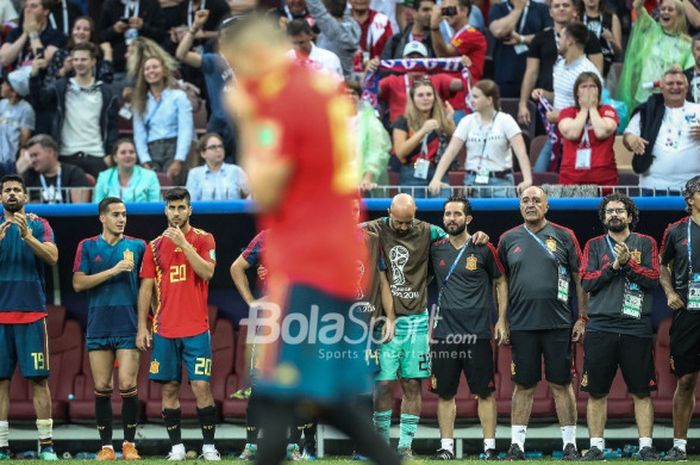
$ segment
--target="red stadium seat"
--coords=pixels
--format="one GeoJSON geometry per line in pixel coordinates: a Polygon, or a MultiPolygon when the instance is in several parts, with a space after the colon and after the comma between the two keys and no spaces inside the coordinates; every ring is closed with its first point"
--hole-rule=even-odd
{"type": "MultiPolygon", "coordinates": [[[[511,351],[511,346],[500,346],[498,349],[497,362],[497,390],[496,395],[498,416],[510,418],[512,394],[514,385],[511,379],[511,364],[512,360],[511,351]]],[[[541,381],[535,390],[531,417],[544,417],[549,418],[555,416],[554,403],[548,384],[544,379],[544,372],[541,381]]]]}
{"type": "Polygon", "coordinates": [[[671,324],[670,318],[663,321],[658,328],[655,352],[655,365],[657,380],[657,391],[653,394],[654,398],[654,404],[655,416],[663,418],[672,418],[672,402],[676,384],[676,379],[670,367],[670,340],[669,331],[671,324]]]}
{"type": "Polygon", "coordinates": [[[448,177],[450,186],[458,187],[462,187],[464,184],[465,171],[451,171],[449,172],[448,173],[448,177]]]}
{"type": "Polygon", "coordinates": [[[247,400],[237,399],[230,397],[236,392],[249,386],[250,384],[248,373],[249,373],[249,362],[247,358],[247,348],[246,344],[247,334],[247,326],[241,326],[237,332],[236,341],[236,346],[234,362],[234,372],[230,375],[226,381],[225,390],[225,396],[222,407],[224,419],[232,421],[239,421],[245,418],[245,414],[247,406],[247,400]]]}

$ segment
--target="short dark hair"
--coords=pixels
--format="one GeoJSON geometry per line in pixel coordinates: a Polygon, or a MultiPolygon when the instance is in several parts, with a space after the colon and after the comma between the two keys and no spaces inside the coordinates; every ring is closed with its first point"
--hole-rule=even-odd
{"type": "Polygon", "coordinates": [[[122,204],[124,203],[122,199],[115,197],[106,197],[98,203],[98,208],[99,214],[103,214],[107,213],[110,205],[115,204],[122,204]]]}
{"type": "Polygon", "coordinates": [[[97,52],[98,54],[97,48],[93,43],[88,41],[88,42],[81,43],[74,45],[70,53],[72,54],[78,51],[87,51],[93,59],[97,57],[97,52]]]}
{"type": "Polygon", "coordinates": [[[443,210],[446,208],[447,204],[455,202],[463,204],[463,211],[466,217],[467,216],[471,215],[472,211],[471,205],[468,199],[462,196],[450,196],[446,201],[443,206],[443,210]]]}
{"type": "Polygon", "coordinates": [[[573,88],[573,93],[575,105],[578,108],[580,108],[578,97],[578,88],[583,82],[588,80],[592,80],[597,88],[598,92],[598,99],[599,105],[602,105],[602,90],[603,86],[601,81],[597,74],[589,71],[585,71],[580,74],[576,79],[573,88]]]}
{"type": "Polygon", "coordinates": [[[632,199],[628,196],[624,194],[615,192],[608,195],[603,199],[599,207],[598,214],[600,221],[604,223],[605,217],[605,209],[610,202],[620,202],[624,204],[628,215],[632,218],[629,227],[630,231],[634,231],[639,220],[639,212],[638,208],[632,199]]]}
{"type": "Polygon", "coordinates": [[[38,134],[29,139],[25,145],[25,148],[28,148],[38,144],[44,149],[51,149],[58,157],[59,150],[58,145],[54,139],[50,135],[46,134],[38,134]]]}
{"type": "Polygon", "coordinates": [[[323,0],[324,5],[332,16],[336,18],[342,18],[346,9],[347,5],[347,0],[323,0]]]}
{"type": "Polygon", "coordinates": [[[312,29],[308,22],[304,19],[294,19],[287,24],[287,35],[291,37],[297,36],[301,34],[313,35],[312,29]]]}
{"type": "Polygon", "coordinates": [[[583,24],[579,22],[573,22],[565,25],[565,34],[575,42],[579,47],[584,48],[588,40],[588,36],[589,32],[587,27],[583,24]]]}
{"type": "Polygon", "coordinates": [[[0,179],[0,191],[3,189],[5,184],[10,182],[14,182],[19,183],[22,187],[23,192],[26,193],[27,191],[26,186],[22,177],[16,174],[7,174],[0,179]]]}
{"type": "Polygon", "coordinates": [[[188,205],[191,203],[191,197],[189,192],[186,188],[182,187],[174,187],[166,192],[164,195],[164,199],[166,204],[170,202],[176,201],[185,200],[188,205]]]}
{"type": "Polygon", "coordinates": [[[471,0],[458,0],[458,3],[459,7],[468,9],[467,10],[467,16],[469,16],[471,12],[472,7],[472,3],[471,0]]]}

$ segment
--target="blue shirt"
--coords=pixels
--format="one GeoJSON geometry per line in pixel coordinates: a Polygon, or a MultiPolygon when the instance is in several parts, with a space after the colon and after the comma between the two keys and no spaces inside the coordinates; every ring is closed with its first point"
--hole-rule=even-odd
{"type": "Polygon", "coordinates": [[[202,62],[201,67],[204,77],[211,110],[211,116],[209,117],[227,121],[228,117],[222,106],[223,93],[226,86],[232,83],[233,79],[233,71],[223,58],[218,53],[204,53],[201,58],[202,62]]]}
{"type": "MultiPolygon", "coordinates": [[[[21,238],[18,225],[10,225],[6,231],[4,239],[0,243],[0,307],[0,314],[4,312],[46,312],[46,298],[44,288],[45,283],[44,272],[45,264],[21,238]]],[[[40,241],[54,243],[54,237],[53,232],[47,220],[39,217],[33,221],[27,216],[27,225],[32,235],[40,241]]],[[[0,225],[6,221],[4,216],[0,216],[0,225]]]]}
{"type": "Polygon", "coordinates": [[[137,331],[137,304],[139,284],[139,271],[146,245],[143,240],[125,236],[112,246],[100,235],[80,241],[77,249],[74,262],[73,273],[81,272],[87,275],[93,275],[112,268],[123,259],[132,259],[135,264],[134,269],[130,272],[123,272],[118,275],[87,291],[89,303],[87,331],[87,338],[118,336],[134,336],[137,331]]]}
{"type": "Polygon", "coordinates": [[[196,201],[225,200],[246,198],[249,193],[247,177],[244,171],[238,165],[223,163],[217,172],[212,172],[207,165],[196,167],[189,171],[186,186],[191,196],[191,200],[196,201]]]}
{"type": "Polygon", "coordinates": [[[148,92],[146,106],[144,113],[134,112],[133,124],[134,134],[134,140],[139,158],[141,164],[150,162],[151,158],[148,148],[148,143],[165,139],[177,138],[177,143],[175,159],[184,162],[189,152],[194,132],[194,124],[191,104],[185,92],[179,89],[165,88],[161,94],[160,100],[156,101],[151,92],[148,92]]]}
{"type": "Polygon", "coordinates": [[[117,167],[110,168],[99,173],[93,196],[93,203],[98,203],[106,197],[111,196],[119,198],[127,202],[152,202],[160,200],[160,186],[157,175],[154,171],[137,166],[134,166],[132,175],[126,188],[120,184],[118,169],[117,167]]]}

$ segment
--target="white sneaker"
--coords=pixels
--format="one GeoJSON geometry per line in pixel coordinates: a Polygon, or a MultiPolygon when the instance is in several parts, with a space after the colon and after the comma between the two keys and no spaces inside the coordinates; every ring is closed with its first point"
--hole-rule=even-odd
{"type": "Polygon", "coordinates": [[[221,456],[220,454],[213,445],[203,445],[202,452],[200,457],[207,461],[221,461],[221,456]]]}
{"type": "Polygon", "coordinates": [[[182,461],[186,460],[186,452],[185,448],[183,444],[179,444],[172,446],[171,450],[167,457],[167,461],[182,461]]]}

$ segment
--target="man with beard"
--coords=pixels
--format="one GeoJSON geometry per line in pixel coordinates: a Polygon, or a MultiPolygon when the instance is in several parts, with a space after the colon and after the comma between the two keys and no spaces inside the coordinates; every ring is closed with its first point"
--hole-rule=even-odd
{"type": "Polygon", "coordinates": [[[214,444],[216,411],[210,385],[212,358],[211,340],[208,318],[208,284],[214,273],[216,261],[215,242],[212,234],[190,226],[189,221],[192,211],[189,192],[185,188],[177,187],[165,192],[165,214],[169,225],[163,234],[150,242],[145,252],[140,275],[142,281],[138,298],[138,322],[137,347],[144,352],[153,345],[149,374],[149,379],[162,383],[162,415],[172,446],[167,460],[174,461],[185,460],[186,452],[182,442],[180,425],[181,413],[179,400],[182,365],[187,369],[188,379],[196,399],[198,417],[203,436],[202,459],[207,460],[222,460],[214,444]],[[151,331],[149,334],[147,323],[155,287],[154,313],[151,331]]]}
{"type": "Polygon", "coordinates": [[[445,202],[443,220],[449,238],[435,242],[431,248],[431,259],[439,290],[438,311],[433,337],[431,389],[438,394],[438,420],[441,437],[441,447],[432,458],[440,460],[454,460],[454,423],[456,415],[455,397],[463,370],[471,392],[477,396],[479,417],[483,431],[485,459],[498,460],[495,441],[497,413],[495,400],[492,394],[495,390],[493,356],[490,340],[491,336],[491,315],[494,309],[493,283],[496,287],[499,315],[495,337],[499,344],[506,343],[508,338],[505,321],[508,304],[507,285],[502,266],[491,243],[485,245],[474,245],[466,228],[472,219],[470,202],[461,197],[451,197],[445,202]]]}
{"type": "Polygon", "coordinates": [[[139,406],[137,387],[137,378],[139,367],[139,352],[136,347],[137,317],[137,303],[139,283],[138,275],[145,248],[144,240],[125,236],[126,208],[122,200],[114,197],[107,197],[101,201],[98,208],[102,231],[100,235],[83,240],[79,244],[75,256],[73,272],[73,286],[76,292],[88,291],[89,304],[86,346],[94,382],[95,402],[95,416],[102,446],[97,455],[97,460],[116,460],[112,437],[112,400],[114,363],[116,358],[119,365],[119,388],[122,401],[122,420],[124,431],[122,453],[125,460],[137,460],[141,458],[134,444],[139,406]]]}
{"type": "Polygon", "coordinates": [[[522,192],[520,198],[520,211],[525,222],[501,235],[498,247],[499,256],[509,283],[509,319],[512,354],[511,374],[514,385],[511,418],[512,442],[506,457],[510,460],[523,460],[525,439],[536,386],[541,378],[543,358],[545,367],[545,377],[553,394],[562,434],[564,460],[574,460],[580,457],[576,445],[576,403],[571,381],[571,341],[578,341],[585,328],[586,296],[580,285],[579,272],[580,247],[573,231],[548,221],[545,217],[548,210],[547,196],[541,187],[532,186],[522,192]],[[572,281],[575,285],[580,318],[574,325],[569,300],[572,281]]]}
{"type": "Polygon", "coordinates": [[[639,212],[633,201],[625,194],[613,193],[604,198],[599,208],[599,217],[607,233],[591,239],[585,245],[581,267],[582,288],[589,293],[587,333],[584,342],[584,370],[581,381],[581,389],[589,393],[586,415],[590,438],[590,447],[582,460],[604,460],[605,441],[603,436],[607,414],[607,396],[619,366],[634,402],[635,418],[639,434],[639,457],[643,460],[658,460],[658,455],[652,446],[653,408],[650,392],[656,390],[655,372],[653,356],[654,342],[651,314],[652,308],[652,293],[659,280],[659,265],[656,241],[652,237],[633,232],[639,218],[639,212]]]}
{"type": "Polygon", "coordinates": [[[28,199],[26,187],[21,177],[14,175],[6,175],[0,181],[0,190],[4,213],[0,219],[0,275],[0,350],[3,355],[0,359],[0,460],[10,459],[8,418],[10,395],[10,381],[18,363],[21,375],[29,380],[33,390],[33,401],[37,417],[36,424],[39,435],[40,452],[39,457],[44,460],[58,460],[52,441],[51,397],[47,380],[49,373],[49,359],[46,323],[47,319],[44,285],[44,264],[55,265],[58,259],[58,251],[54,242],[53,231],[45,219],[26,215],[24,207],[28,199]]]}

